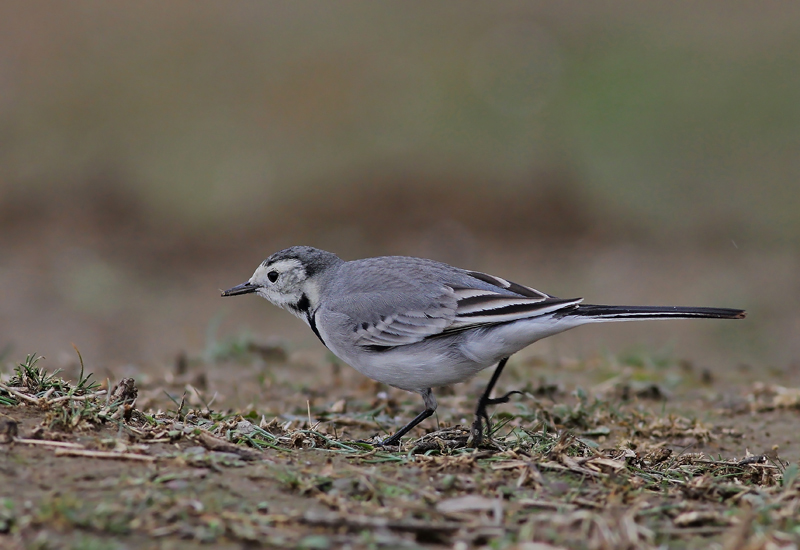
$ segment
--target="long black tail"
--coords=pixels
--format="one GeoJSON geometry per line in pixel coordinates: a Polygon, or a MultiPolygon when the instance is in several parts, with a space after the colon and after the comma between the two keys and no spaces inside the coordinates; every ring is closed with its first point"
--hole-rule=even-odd
{"type": "Polygon", "coordinates": [[[744,310],[724,308],[670,306],[617,306],[580,304],[574,308],[563,312],[568,316],[586,317],[593,318],[599,321],[606,320],[623,320],[666,319],[673,318],[677,319],[690,318],[739,319],[745,318],[746,314],[744,310]]]}

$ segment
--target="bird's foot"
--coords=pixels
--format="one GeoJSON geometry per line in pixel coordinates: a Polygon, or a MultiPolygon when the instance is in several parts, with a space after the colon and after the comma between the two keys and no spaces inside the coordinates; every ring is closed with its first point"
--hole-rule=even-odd
{"type": "Polygon", "coordinates": [[[500,397],[496,398],[488,398],[483,400],[482,404],[485,410],[485,405],[495,405],[508,403],[511,395],[518,394],[522,395],[522,392],[518,390],[513,390],[500,397]]]}
{"type": "Polygon", "coordinates": [[[476,449],[480,447],[483,441],[483,425],[481,417],[476,414],[476,418],[471,427],[470,436],[468,443],[471,447],[476,449]]]}
{"type": "Polygon", "coordinates": [[[479,402],[475,415],[475,420],[472,425],[471,430],[471,434],[472,444],[474,448],[480,447],[484,440],[483,422],[485,419],[486,425],[486,434],[491,441],[492,430],[492,426],[485,406],[508,403],[511,395],[518,394],[522,395],[522,391],[512,390],[500,397],[495,398],[483,397],[479,402]]]}
{"type": "Polygon", "coordinates": [[[359,443],[371,445],[374,447],[399,447],[399,438],[395,439],[393,435],[381,441],[378,441],[361,439],[355,440],[355,443],[359,443]]]}

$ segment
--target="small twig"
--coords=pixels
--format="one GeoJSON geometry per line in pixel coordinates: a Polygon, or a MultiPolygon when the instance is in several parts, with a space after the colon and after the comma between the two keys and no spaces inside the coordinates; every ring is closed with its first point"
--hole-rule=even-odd
{"type": "MultiPolygon", "coordinates": [[[[208,411],[212,410],[210,408],[211,406],[215,401],[218,396],[218,392],[215,392],[210,401],[206,403],[206,410],[208,411]]],[[[197,391],[196,389],[195,387],[195,391],[197,391]]]]}
{"type": "Polygon", "coordinates": [[[55,452],[56,456],[79,456],[95,458],[112,459],[137,460],[147,462],[153,462],[157,460],[157,457],[131,453],[122,453],[103,451],[99,451],[72,449],[57,449],[55,452]]]}
{"type": "Polygon", "coordinates": [[[126,430],[133,434],[138,435],[136,436],[142,437],[144,434],[144,432],[129,425],[121,422],[116,422],[117,426],[126,430]]]}
{"type": "Polygon", "coordinates": [[[81,444],[65,442],[49,440],[43,440],[23,438],[15,438],[13,442],[24,444],[46,446],[77,449],[85,449],[85,447],[81,444]]]}
{"type": "Polygon", "coordinates": [[[215,451],[233,453],[239,455],[242,459],[250,461],[260,459],[263,455],[256,451],[235,444],[215,436],[206,431],[202,430],[196,437],[199,442],[208,450],[215,451]]]}
{"type": "Polygon", "coordinates": [[[603,509],[604,505],[600,503],[591,501],[591,500],[580,498],[574,498],[570,500],[570,503],[587,508],[596,509],[603,509]]]}
{"type": "Polygon", "coordinates": [[[320,423],[314,424],[312,424],[312,421],[310,407],[310,402],[308,399],[307,402],[308,424],[308,429],[314,431],[318,428],[319,424],[320,423]]]}
{"type": "Polygon", "coordinates": [[[93,398],[100,397],[106,394],[106,390],[102,390],[91,395],[76,396],[70,395],[58,397],[53,399],[46,402],[47,405],[52,405],[61,402],[70,400],[79,401],[85,401],[93,398]]]}
{"type": "Polygon", "coordinates": [[[4,384],[0,383],[0,389],[1,389],[18,398],[29,402],[38,406],[41,402],[38,398],[31,397],[19,392],[4,384]]]}

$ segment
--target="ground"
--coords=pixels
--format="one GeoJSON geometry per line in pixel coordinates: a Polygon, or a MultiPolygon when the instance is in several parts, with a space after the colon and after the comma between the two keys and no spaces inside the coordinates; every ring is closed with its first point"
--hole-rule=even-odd
{"type": "Polygon", "coordinates": [[[0,413],[4,443],[0,444],[0,546],[7,548],[132,548],[241,547],[356,548],[434,547],[549,548],[794,548],[800,535],[799,445],[791,436],[800,402],[800,393],[744,368],[724,382],[684,361],[644,354],[551,364],[539,359],[512,359],[497,391],[520,389],[523,393],[493,411],[493,439],[475,450],[464,431],[486,376],[439,392],[439,410],[397,448],[382,448],[372,444],[418,413],[420,397],[374,384],[327,356],[297,358],[278,348],[241,340],[218,343],[213,356],[181,357],[158,375],[126,380],[109,388],[83,373],[66,382],[47,368],[47,361],[30,355],[1,380],[0,413]],[[224,379],[240,403],[255,402],[233,410],[217,408],[205,388],[224,389],[224,379]],[[535,382],[525,381],[532,367],[542,374],[535,382]]]}

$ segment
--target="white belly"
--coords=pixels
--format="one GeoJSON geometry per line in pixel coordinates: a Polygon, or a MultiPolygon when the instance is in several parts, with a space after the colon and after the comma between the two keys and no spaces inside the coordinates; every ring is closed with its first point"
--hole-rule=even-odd
{"type": "Polygon", "coordinates": [[[537,318],[484,328],[473,329],[468,333],[458,333],[448,336],[435,337],[413,344],[403,345],[381,352],[370,352],[354,346],[340,345],[328,338],[320,326],[322,336],[331,351],[338,357],[369,378],[404,390],[418,392],[425,389],[449,385],[465,381],[492,365],[544,337],[561,332],[583,323],[571,321],[555,324],[551,318],[537,318]]]}

